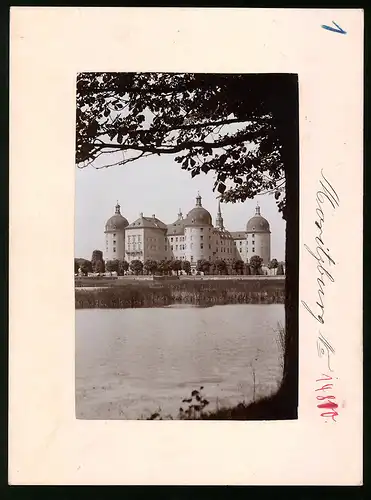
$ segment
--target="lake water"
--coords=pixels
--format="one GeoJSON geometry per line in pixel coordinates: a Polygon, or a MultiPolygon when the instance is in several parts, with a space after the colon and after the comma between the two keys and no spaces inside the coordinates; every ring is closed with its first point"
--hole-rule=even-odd
{"type": "Polygon", "coordinates": [[[190,396],[191,391],[202,386],[204,395],[210,402],[208,409],[213,409],[217,406],[230,406],[242,401],[250,402],[254,396],[254,371],[255,375],[255,397],[271,394],[276,389],[282,375],[277,329],[278,322],[284,324],[284,306],[280,304],[268,305],[224,305],[205,308],[189,306],[175,306],[145,309],[89,309],[76,311],[76,417],[84,419],[134,419],[145,417],[161,408],[163,414],[170,414],[176,417],[183,399],[190,396]]]}

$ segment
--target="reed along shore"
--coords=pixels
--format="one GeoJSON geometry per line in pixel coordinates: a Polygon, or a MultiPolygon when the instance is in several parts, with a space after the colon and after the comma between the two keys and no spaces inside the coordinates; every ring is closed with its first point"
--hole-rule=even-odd
{"type": "Polygon", "coordinates": [[[185,304],[203,306],[230,304],[283,304],[285,300],[285,280],[259,278],[246,280],[206,280],[199,281],[193,280],[182,280],[158,282],[144,281],[119,284],[115,282],[115,286],[104,288],[75,289],[75,309],[104,308],[109,309],[162,307],[174,304],[185,304]]]}

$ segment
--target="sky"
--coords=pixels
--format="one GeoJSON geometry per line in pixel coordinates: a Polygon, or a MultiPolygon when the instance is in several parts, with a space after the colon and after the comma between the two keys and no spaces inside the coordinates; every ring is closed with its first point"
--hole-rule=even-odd
{"type": "MultiPolygon", "coordinates": [[[[214,180],[212,173],[198,175],[192,179],[190,173],[181,169],[179,164],[174,161],[174,156],[163,155],[144,158],[125,165],[99,169],[89,166],[82,169],[76,168],[75,212],[75,257],[90,259],[93,251],[98,248],[103,251],[105,239],[104,231],[105,223],[114,213],[117,200],[121,206],[121,214],[131,223],[143,212],[145,217],[154,215],[167,224],[174,222],[180,208],[185,216],[195,205],[195,199],[199,191],[202,198],[202,205],[210,212],[214,225],[218,205],[217,192],[212,191],[214,180]]],[[[281,261],[285,256],[285,224],[272,195],[261,195],[252,200],[248,200],[243,203],[222,204],[222,212],[226,229],[230,231],[243,231],[247,222],[255,213],[256,204],[258,200],[261,210],[261,215],[269,221],[271,230],[271,257],[281,261]]],[[[100,166],[98,159],[94,166],[100,166]]]]}

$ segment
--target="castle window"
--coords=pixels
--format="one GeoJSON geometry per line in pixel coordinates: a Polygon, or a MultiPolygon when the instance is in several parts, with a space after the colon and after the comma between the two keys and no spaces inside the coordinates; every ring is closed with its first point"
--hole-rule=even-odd
{"type": "Polygon", "coordinates": [[[113,248],[113,252],[116,252],[116,248],[114,246],[113,248]]]}
{"type": "Polygon", "coordinates": [[[254,253],[255,252],[255,248],[252,248],[252,252],[254,253]]]}
{"type": "Polygon", "coordinates": [[[203,249],[203,243],[201,243],[200,246],[201,249],[203,249]]]}
{"type": "Polygon", "coordinates": [[[255,236],[255,234],[252,234],[253,239],[255,236]]]}
{"type": "Polygon", "coordinates": [[[253,246],[255,243],[254,239],[252,242],[253,246]]]}
{"type": "Polygon", "coordinates": [[[167,246],[165,244],[165,251],[167,251],[167,246]]]}
{"type": "Polygon", "coordinates": [[[173,242],[173,237],[171,237],[171,242],[173,242]]]}
{"type": "Polygon", "coordinates": [[[178,245],[176,245],[176,250],[178,250],[178,245]]]}
{"type": "Polygon", "coordinates": [[[209,244],[209,249],[211,249],[211,244],[209,244]]]}
{"type": "Polygon", "coordinates": [[[176,237],[176,242],[178,242],[178,237],[176,237]]]}
{"type": "Polygon", "coordinates": [[[203,236],[201,235],[200,239],[203,240],[203,236]]]}
{"type": "Polygon", "coordinates": [[[171,248],[172,251],[173,249],[173,245],[172,244],[170,248],[171,248]]]}
{"type": "Polygon", "coordinates": [[[200,229],[201,233],[202,232],[204,228],[202,226],[200,229]]]}
{"type": "Polygon", "coordinates": [[[114,232],[113,237],[116,237],[116,233],[115,234],[114,232]]]}
{"type": "Polygon", "coordinates": [[[191,262],[193,262],[193,255],[191,255],[191,262]]]}
{"type": "Polygon", "coordinates": [[[113,240],[113,244],[116,244],[116,240],[113,240]]]}

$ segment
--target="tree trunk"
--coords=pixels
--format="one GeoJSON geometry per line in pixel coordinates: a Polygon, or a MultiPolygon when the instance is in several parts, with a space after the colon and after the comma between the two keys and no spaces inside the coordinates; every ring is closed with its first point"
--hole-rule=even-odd
{"type": "Polygon", "coordinates": [[[281,390],[282,398],[282,403],[285,407],[287,412],[287,418],[297,419],[298,397],[298,333],[299,329],[298,320],[299,262],[299,127],[298,104],[298,81],[296,77],[288,91],[284,120],[287,124],[283,126],[285,135],[283,143],[282,156],[285,167],[286,187],[286,207],[284,215],[286,222],[286,250],[285,307],[285,328],[286,336],[285,340],[284,373],[281,390]]]}

